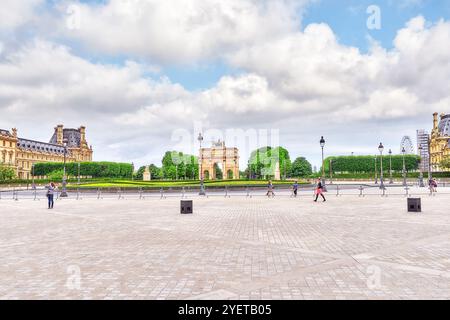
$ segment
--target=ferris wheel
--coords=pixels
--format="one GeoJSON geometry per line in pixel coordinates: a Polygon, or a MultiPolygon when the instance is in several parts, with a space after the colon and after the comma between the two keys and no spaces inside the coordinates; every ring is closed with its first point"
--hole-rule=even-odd
{"type": "Polygon", "coordinates": [[[406,152],[406,154],[411,155],[415,154],[414,147],[411,138],[408,136],[404,136],[401,141],[400,150],[400,154],[404,148],[406,152]]]}

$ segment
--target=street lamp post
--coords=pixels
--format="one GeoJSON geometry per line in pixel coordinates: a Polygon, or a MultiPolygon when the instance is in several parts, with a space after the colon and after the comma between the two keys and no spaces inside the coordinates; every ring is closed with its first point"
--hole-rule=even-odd
{"type": "Polygon", "coordinates": [[[421,188],[425,187],[424,183],[423,168],[423,159],[422,155],[423,149],[422,145],[419,145],[419,153],[420,157],[419,168],[420,172],[419,181],[419,187],[421,188]]]}
{"type": "Polygon", "coordinates": [[[131,176],[131,180],[134,181],[134,162],[132,162],[132,167],[131,176]]]}
{"type": "Polygon", "coordinates": [[[406,171],[405,157],[406,151],[404,147],[402,148],[403,164],[403,186],[405,187],[407,186],[406,171]]]}
{"type": "Polygon", "coordinates": [[[394,183],[393,179],[392,168],[392,151],[390,148],[389,152],[390,168],[389,172],[390,170],[390,184],[393,184],[394,183]]]}
{"type": "Polygon", "coordinates": [[[378,176],[377,161],[377,156],[376,154],[374,160],[375,168],[375,185],[379,184],[378,183],[378,176]]]}
{"type": "Polygon", "coordinates": [[[383,155],[384,147],[382,143],[381,142],[378,148],[378,149],[380,153],[380,189],[384,190],[385,189],[383,173],[383,155]]]}
{"type": "Polygon", "coordinates": [[[60,195],[60,197],[68,197],[66,186],[67,185],[66,168],[66,162],[67,146],[68,140],[66,139],[63,140],[64,152],[64,163],[63,174],[62,187],[62,191],[60,195]]]}
{"type": "Polygon", "coordinates": [[[323,136],[322,135],[320,142],[320,144],[322,152],[322,181],[323,191],[327,191],[325,178],[324,157],[324,147],[326,142],[323,136]]]}
{"type": "Polygon", "coordinates": [[[199,195],[204,196],[206,195],[204,185],[204,180],[202,167],[203,161],[202,143],[204,139],[201,133],[199,133],[198,139],[200,146],[200,190],[199,195]]]}

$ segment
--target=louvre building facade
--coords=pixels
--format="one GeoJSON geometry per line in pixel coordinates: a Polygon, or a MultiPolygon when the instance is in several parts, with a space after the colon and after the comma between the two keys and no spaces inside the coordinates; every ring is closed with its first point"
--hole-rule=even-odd
{"type": "Polygon", "coordinates": [[[441,114],[439,118],[438,113],[434,113],[433,118],[433,129],[431,134],[430,151],[430,159],[433,171],[444,171],[440,166],[441,161],[445,158],[450,156],[450,114],[441,114]]]}
{"type": "Polygon", "coordinates": [[[53,135],[48,143],[18,137],[17,129],[7,130],[0,129],[0,164],[13,168],[16,174],[19,179],[30,179],[32,168],[34,163],[43,162],[63,162],[65,150],[64,141],[67,145],[66,162],[81,162],[92,161],[93,150],[92,146],[88,146],[86,139],[86,128],[82,126],[77,129],[65,129],[62,125],[58,125],[55,130],[53,135]]]}

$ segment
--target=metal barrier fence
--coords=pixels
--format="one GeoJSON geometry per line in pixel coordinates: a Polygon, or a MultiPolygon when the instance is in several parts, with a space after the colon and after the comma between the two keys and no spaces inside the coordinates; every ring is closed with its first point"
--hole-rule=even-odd
{"type": "MultiPolygon", "coordinates": [[[[132,199],[142,200],[149,199],[185,198],[202,197],[210,198],[219,197],[227,198],[236,197],[252,198],[263,197],[268,197],[267,188],[259,186],[252,186],[240,187],[226,186],[224,187],[212,187],[206,188],[206,196],[199,196],[200,188],[198,187],[146,188],[131,189],[125,188],[105,188],[87,189],[81,188],[68,190],[68,199],[74,200],[93,199],[115,199],[119,200],[132,199]]],[[[450,194],[450,185],[444,186],[440,186],[437,193],[433,192],[428,188],[420,188],[416,185],[409,185],[405,187],[401,185],[386,185],[386,189],[381,189],[375,185],[353,184],[328,184],[326,196],[335,196],[339,197],[346,196],[364,197],[375,196],[387,197],[392,196],[435,196],[439,194],[450,194]]],[[[42,188],[27,190],[26,189],[14,189],[0,191],[0,201],[11,200],[15,201],[24,200],[31,200],[38,201],[46,198],[47,193],[46,189],[42,188]]],[[[274,198],[282,197],[294,198],[294,191],[288,186],[274,187],[274,198]]],[[[313,197],[316,189],[313,185],[299,186],[297,198],[313,197]]],[[[55,200],[63,200],[60,196],[60,190],[56,190],[54,196],[55,200]]]]}

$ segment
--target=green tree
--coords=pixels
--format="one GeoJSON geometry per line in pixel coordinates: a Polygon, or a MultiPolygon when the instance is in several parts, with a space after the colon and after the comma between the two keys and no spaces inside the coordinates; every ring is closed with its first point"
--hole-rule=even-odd
{"type": "Polygon", "coordinates": [[[186,168],[185,169],[187,178],[193,180],[199,179],[199,170],[198,157],[191,155],[186,155],[184,156],[186,168]]]}
{"type": "Polygon", "coordinates": [[[145,166],[141,166],[136,172],[134,176],[136,180],[142,180],[143,178],[143,174],[145,170],[145,166]]]}
{"type": "Polygon", "coordinates": [[[252,178],[274,177],[277,163],[279,163],[280,172],[282,176],[290,177],[292,163],[291,162],[289,153],[286,148],[281,147],[273,148],[268,146],[268,147],[259,148],[251,153],[249,161],[249,165],[246,171],[247,174],[251,172],[252,178]]]}
{"type": "Polygon", "coordinates": [[[2,164],[0,164],[0,181],[2,181],[11,180],[15,178],[15,173],[13,169],[6,166],[2,164]]]}
{"type": "Polygon", "coordinates": [[[62,170],[57,170],[52,172],[47,175],[49,180],[56,181],[61,181],[63,177],[64,173],[64,171],[62,170]]]}
{"type": "Polygon", "coordinates": [[[175,180],[177,175],[177,170],[175,162],[179,163],[178,162],[179,156],[179,152],[171,151],[167,151],[164,156],[162,160],[162,168],[163,178],[166,179],[170,179],[175,180]]]}
{"type": "Polygon", "coordinates": [[[195,179],[198,175],[198,158],[194,156],[185,154],[181,152],[173,151],[167,151],[164,156],[162,160],[162,174],[163,178],[175,180],[178,176],[178,179],[195,179]]]}
{"type": "Polygon", "coordinates": [[[153,164],[152,163],[149,167],[149,170],[151,174],[151,178],[157,180],[162,179],[162,172],[161,168],[160,168],[153,164]]]}
{"type": "Polygon", "coordinates": [[[216,175],[216,179],[222,180],[224,177],[222,169],[221,169],[217,163],[215,163],[214,166],[215,171],[216,175]]]}
{"type": "Polygon", "coordinates": [[[312,165],[303,157],[298,157],[292,164],[291,173],[291,177],[306,177],[311,175],[312,173],[312,165]]]}
{"type": "MultiPolygon", "coordinates": [[[[157,180],[162,179],[162,177],[161,168],[160,168],[153,164],[150,164],[149,166],[149,170],[151,174],[151,179],[153,180],[157,180]]],[[[138,180],[143,180],[143,175],[145,171],[146,166],[141,166],[138,170],[135,175],[135,179],[138,180]]]]}

